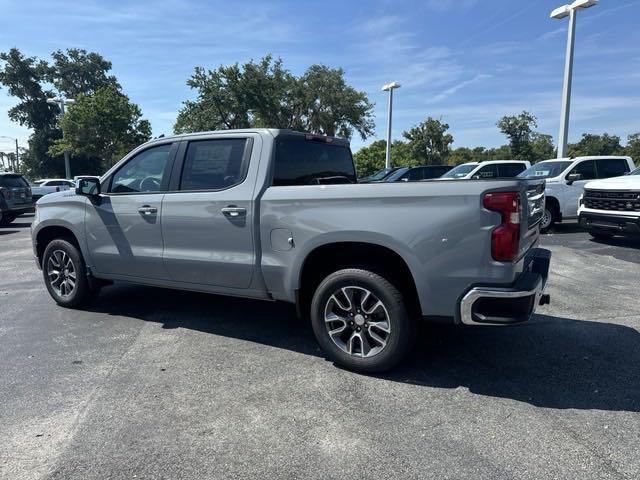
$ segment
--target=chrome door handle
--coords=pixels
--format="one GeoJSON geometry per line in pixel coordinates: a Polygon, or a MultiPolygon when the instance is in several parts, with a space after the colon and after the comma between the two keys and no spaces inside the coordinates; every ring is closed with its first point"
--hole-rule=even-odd
{"type": "Polygon", "coordinates": [[[149,215],[158,213],[157,212],[157,208],[146,205],[142,206],[143,207],[138,208],[138,212],[144,215],[149,215]]]}
{"type": "Polygon", "coordinates": [[[221,212],[225,215],[229,217],[235,218],[246,215],[246,209],[241,207],[236,207],[230,206],[221,209],[221,212]]]}

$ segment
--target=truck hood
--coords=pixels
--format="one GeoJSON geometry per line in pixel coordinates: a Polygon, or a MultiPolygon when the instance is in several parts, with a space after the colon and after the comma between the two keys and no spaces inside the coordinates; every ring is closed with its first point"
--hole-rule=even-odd
{"type": "Polygon", "coordinates": [[[609,189],[630,190],[640,190],[640,175],[629,175],[627,176],[617,177],[589,182],[585,185],[585,189],[605,190],[609,189]]]}
{"type": "Polygon", "coordinates": [[[62,191],[50,193],[40,198],[36,203],[39,205],[50,203],[56,203],[62,201],[64,201],[65,197],[76,197],[75,191],[71,190],[62,191]]]}

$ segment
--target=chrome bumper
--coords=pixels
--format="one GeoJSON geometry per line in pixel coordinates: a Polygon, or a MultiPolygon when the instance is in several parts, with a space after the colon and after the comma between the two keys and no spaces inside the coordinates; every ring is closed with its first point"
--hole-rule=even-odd
{"type": "Polygon", "coordinates": [[[523,272],[513,284],[505,286],[477,286],[470,289],[464,296],[460,302],[459,314],[460,322],[466,325],[505,325],[525,322],[531,318],[538,304],[549,303],[549,296],[544,294],[549,272],[551,252],[542,248],[531,249],[525,260],[525,267],[523,272]]]}

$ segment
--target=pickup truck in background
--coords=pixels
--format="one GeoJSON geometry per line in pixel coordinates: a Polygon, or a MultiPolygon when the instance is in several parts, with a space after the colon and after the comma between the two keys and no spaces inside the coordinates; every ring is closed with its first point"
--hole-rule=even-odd
{"type": "Polygon", "coordinates": [[[580,225],[584,227],[595,239],[608,239],[616,235],[632,236],[640,239],[640,167],[628,175],[590,182],[586,183],[584,194],[580,201],[578,212],[580,225]]]}
{"type": "Polygon", "coordinates": [[[494,160],[482,162],[472,162],[461,164],[443,174],[440,178],[450,180],[503,178],[511,178],[520,174],[531,166],[530,162],[517,160],[494,160]]]}
{"type": "Polygon", "coordinates": [[[56,192],[75,188],[75,184],[73,180],[59,179],[43,179],[32,182],[31,186],[33,198],[35,202],[45,195],[56,192]]]}
{"type": "Polygon", "coordinates": [[[551,252],[537,247],[544,202],[544,180],[511,179],[358,184],[349,144],[343,139],[272,129],[251,129],[181,135],[153,140],[135,149],[99,179],[80,178],[76,190],[47,195],[38,202],[32,229],[34,254],[51,297],[61,306],[74,307],[90,300],[104,282],[123,281],[179,289],[294,303],[302,318],[309,318],[318,342],[328,357],[338,364],[357,371],[372,372],[390,369],[406,355],[414,338],[413,330],[419,319],[467,325],[505,325],[528,321],[537,305],[549,301],[545,291],[551,252]]]}
{"type": "Polygon", "coordinates": [[[545,232],[555,224],[567,220],[573,220],[578,219],[578,212],[579,200],[583,193],[585,185],[589,181],[626,175],[635,168],[634,162],[630,157],[612,156],[592,156],[588,157],[582,157],[546,160],[537,163],[527,170],[519,175],[520,178],[529,179],[546,179],[546,205],[543,219],[541,223],[541,231],[545,232]]]}

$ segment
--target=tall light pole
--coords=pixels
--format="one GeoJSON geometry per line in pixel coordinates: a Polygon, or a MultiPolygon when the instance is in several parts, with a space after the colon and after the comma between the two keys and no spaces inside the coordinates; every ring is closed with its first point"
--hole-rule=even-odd
{"type": "Polygon", "coordinates": [[[561,115],[560,122],[560,128],[558,140],[558,158],[565,158],[567,155],[568,135],[570,111],[571,92],[573,68],[573,64],[575,37],[576,18],[577,10],[591,7],[597,4],[599,0],[575,0],[573,3],[559,7],[552,11],[550,17],[554,19],[562,19],[569,16],[568,38],[567,43],[565,65],[561,115]]]}
{"type": "Polygon", "coordinates": [[[15,163],[12,168],[17,172],[19,171],[19,154],[18,139],[13,137],[5,136],[0,136],[0,138],[3,138],[16,141],[15,142],[15,163]]]}
{"type": "Polygon", "coordinates": [[[382,91],[389,91],[388,102],[388,121],[387,130],[386,151],[385,168],[390,170],[391,166],[391,147],[392,125],[393,92],[393,90],[401,87],[401,83],[393,81],[382,86],[382,91]]]}
{"type": "MultiPolygon", "coordinates": [[[[54,97],[46,100],[48,104],[55,104],[60,108],[61,116],[63,116],[65,112],[65,106],[71,104],[75,103],[75,100],[61,97],[54,97]]],[[[65,166],[65,179],[71,179],[70,158],[69,150],[65,150],[64,154],[65,166]]]]}

